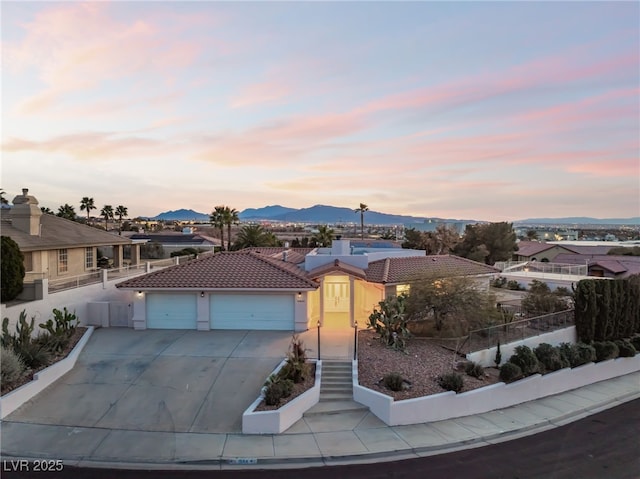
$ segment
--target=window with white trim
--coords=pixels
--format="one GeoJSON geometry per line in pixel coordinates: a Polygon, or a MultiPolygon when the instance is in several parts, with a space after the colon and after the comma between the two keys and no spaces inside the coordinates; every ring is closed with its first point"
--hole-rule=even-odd
{"type": "Polygon", "coordinates": [[[94,251],[93,247],[86,247],[85,250],[85,269],[93,269],[94,267],[94,251]]]}
{"type": "Polygon", "coordinates": [[[68,250],[66,249],[62,249],[58,250],[58,271],[59,273],[63,273],[68,271],[68,250]]]}

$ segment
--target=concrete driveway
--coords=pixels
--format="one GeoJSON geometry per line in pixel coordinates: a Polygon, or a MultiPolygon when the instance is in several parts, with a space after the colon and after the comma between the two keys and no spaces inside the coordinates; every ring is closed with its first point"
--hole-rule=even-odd
{"type": "Polygon", "coordinates": [[[158,330],[136,331],[129,329],[98,329],[94,333],[72,371],[9,416],[7,420],[33,423],[145,431],[188,432],[204,433],[223,432],[241,432],[242,412],[255,400],[265,379],[286,354],[291,338],[291,332],[267,331],[196,331],[158,330]]]}

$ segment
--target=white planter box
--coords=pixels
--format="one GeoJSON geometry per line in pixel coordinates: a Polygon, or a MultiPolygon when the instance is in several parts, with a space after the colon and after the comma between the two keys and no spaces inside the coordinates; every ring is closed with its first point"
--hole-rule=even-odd
{"type": "Polygon", "coordinates": [[[598,363],[591,363],[572,369],[568,368],[544,375],[537,374],[509,384],[499,383],[458,394],[451,391],[408,400],[396,401],[391,397],[361,386],[357,382],[357,361],[354,361],[354,400],[368,406],[377,417],[390,426],[424,423],[483,413],[512,406],[585,386],[589,384],[640,371],[640,353],[632,358],[619,358],[598,363]]]}
{"type": "MultiPolygon", "coordinates": [[[[310,360],[316,365],[314,386],[310,389],[278,409],[269,411],[255,411],[255,408],[260,404],[263,399],[263,393],[247,408],[243,414],[242,421],[242,430],[243,434],[280,434],[290,427],[301,418],[306,411],[318,403],[320,394],[322,361],[318,361],[310,360]]],[[[283,360],[273,372],[272,374],[277,374],[287,361],[283,360]]]]}
{"type": "Polygon", "coordinates": [[[0,398],[0,418],[3,419],[14,411],[23,404],[44,390],[73,368],[79,356],[94,330],[94,326],[88,326],[87,330],[68,356],[35,374],[33,380],[10,392],[0,398]]]}

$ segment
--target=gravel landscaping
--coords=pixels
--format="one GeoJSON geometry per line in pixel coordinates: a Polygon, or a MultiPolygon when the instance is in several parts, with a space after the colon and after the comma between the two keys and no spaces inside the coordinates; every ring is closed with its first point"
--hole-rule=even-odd
{"type": "MultiPolygon", "coordinates": [[[[438,376],[454,371],[462,365],[466,360],[462,357],[428,339],[411,337],[407,342],[407,354],[387,347],[379,340],[376,333],[370,330],[359,331],[358,344],[358,376],[359,384],[363,386],[393,397],[396,400],[416,398],[446,391],[437,382],[438,376]],[[400,373],[404,379],[410,382],[410,387],[406,390],[395,392],[386,388],[381,381],[384,376],[393,372],[400,373]]],[[[464,370],[457,370],[464,376],[464,385],[462,392],[471,390],[499,382],[497,368],[485,368],[485,378],[479,379],[464,374],[464,370]]]]}

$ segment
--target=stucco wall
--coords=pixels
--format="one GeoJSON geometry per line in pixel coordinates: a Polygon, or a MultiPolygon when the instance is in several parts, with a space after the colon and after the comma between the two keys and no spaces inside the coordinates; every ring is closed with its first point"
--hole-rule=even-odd
{"type": "MultiPolygon", "coordinates": [[[[368,406],[375,415],[388,425],[403,425],[424,423],[484,413],[490,411],[504,408],[578,388],[590,384],[640,371],[640,353],[632,358],[619,358],[599,363],[591,363],[573,369],[567,368],[543,376],[538,374],[509,384],[499,383],[459,394],[450,391],[424,397],[393,402],[393,398],[361,386],[356,385],[354,376],[354,400],[368,406]]],[[[354,369],[357,369],[357,361],[354,361],[354,369]]]]}
{"type": "MultiPolygon", "coordinates": [[[[78,316],[81,325],[99,325],[101,320],[90,318],[88,303],[106,301],[124,302],[129,304],[133,303],[133,292],[116,289],[114,285],[123,279],[119,279],[107,282],[105,287],[102,282],[77,288],[44,295],[42,300],[25,302],[11,305],[1,304],[1,317],[9,317],[9,330],[13,331],[21,310],[26,310],[27,318],[35,317],[35,325],[52,317],[51,311],[55,308],[61,310],[65,307],[78,316]]],[[[47,290],[45,279],[45,291],[47,290]]]]}
{"type": "MultiPolygon", "coordinates": [[[[501,355],[502,359],[501,364],[506,363],[514,353],[515,347],[523,345],[527,346],[532,349],[543,343],[547,343],[556,346],[563,342],[574,343],[578,340],[575,326],[561,329],[548,333],[505,344],[501,344],[501,355]]],[[[495,346],[490,348],[467,354],[466,358],[471,361],[478,363],[485,367],[495,366],[495,358],[497,347],[495,346]]]]}

